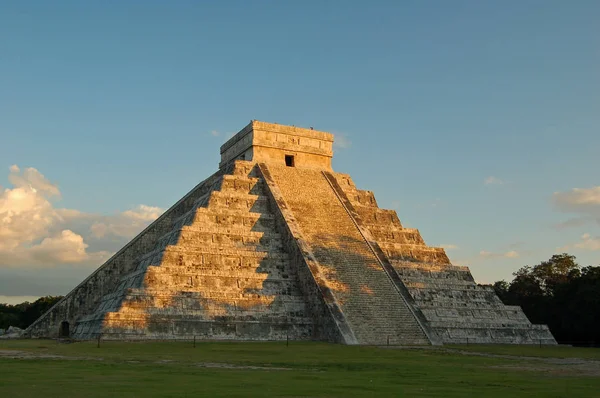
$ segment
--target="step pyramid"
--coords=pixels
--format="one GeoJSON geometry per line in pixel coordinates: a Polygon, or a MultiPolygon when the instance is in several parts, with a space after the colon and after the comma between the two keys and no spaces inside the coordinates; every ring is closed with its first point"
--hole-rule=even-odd
{"type": "Polygon", "coordinates": [[[403,227],[394,211],[379,208],[372,192],[357,189],[349,175],[334,172],[331,167],[333,135],[310,129],[253,121],[222,146],[219,170],[193,189],[28,328],[24,334],[31,337],[70,337],[76,339],[116,339],[317,340],[348,344],[383,344],[422,345],[452,343],[477,343],[556,344],[553,337],[545,325],[532,325],[519,307],[504,305],[491,289],[477,285],[467,267],[453,266],[442,248],[427,247],[418,230],[403,227]]]}

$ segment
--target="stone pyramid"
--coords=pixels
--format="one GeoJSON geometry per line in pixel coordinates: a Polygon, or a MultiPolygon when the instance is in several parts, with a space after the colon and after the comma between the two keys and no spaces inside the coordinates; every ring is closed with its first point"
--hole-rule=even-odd
{"type": "Polygon", "coordinates": [[[504,305],[490,288],[477,286],[468,268],[452,265],[443,249],[426,246],[418,230],[403,227],[394,211],[379,208],[372,192],[357,189],[349,175],[334,172],[331,167],[333,135],[309,129],[253,121],[222,146],[219,170],[193,189],[28,328],[25,334],[31,337],[71,337],[77,339],[129,339],[318,340],[350,344],[392,344],[415,345],[454,343],[556,343],[547,326],[531,324],[519,307],[504,305]]]}

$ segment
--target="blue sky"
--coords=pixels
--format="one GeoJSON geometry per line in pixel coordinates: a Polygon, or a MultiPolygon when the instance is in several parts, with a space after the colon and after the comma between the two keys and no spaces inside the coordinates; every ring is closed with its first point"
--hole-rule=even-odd
{"type": "Polygon", "coordinates": [[[511,273],[523,265],[537,263],[564,249],[576,255],[583,265],[600,264],[600,1],[574,1],[327,1],[282,2],[260,0],[211,2],[184,1],[30,2],[5,1],[0,4],[0,171],[0,216],[0,237],[0,296],[64,294],[141,228],[218,167],[220,144],[252,119],[314,127],[340,136],[334,159],[334,170],[351,174],[359,188],[373,190],[381,207],[395,209],[406,226],[419,228],[428,245],[457,246],[447,251],[454,263],[470,266],[476,279],[485,282],[511,278],[511,273]],[[69,259],[55,252],[67,246],[80,254],[69,259]]]}

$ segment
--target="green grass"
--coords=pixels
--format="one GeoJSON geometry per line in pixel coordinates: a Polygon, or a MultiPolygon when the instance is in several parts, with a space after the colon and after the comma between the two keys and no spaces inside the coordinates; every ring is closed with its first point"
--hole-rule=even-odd
{"type": "MultiPolygon", "coordinates": [[[[103,342],[98,349],[95,342],[59,344],[53,341],[21,340],[17,341],[0,341],[0,351],[11,350],[25,351],[37,357],[25,359],[0,358],[0,397],[6,397],[101,397],[114,396],[125,397],[238,396],[303,396],[326,397],[383,396],[504,397],[508,396],[553,397],[572,396],[585,397],[599,396],[600,378],[596,375],[587,375],[564,364],[552,364],[544,359],[532,360],[467,355],[453,351],[459,349],[515,355],[525,355],[503,347],[456,346],[451,349],[392,349],[295,342],[286,347],[285,343],[198,343],[195,349],[191,343],[163,342],[141,343],[103,342]],[[230,369],[206,367],[207,363],[229,364],[230,369]],[[62,356],[57,359],[37,358],[41,354],[62,356]],[[261,369],[247,369],[242,366],[257,366],[261,369]]],[[[543,356],[561,358],[575,357],[580,358],[599,358],[585,349],[564,349],[560,347],[543,347],[543,356]]]]}

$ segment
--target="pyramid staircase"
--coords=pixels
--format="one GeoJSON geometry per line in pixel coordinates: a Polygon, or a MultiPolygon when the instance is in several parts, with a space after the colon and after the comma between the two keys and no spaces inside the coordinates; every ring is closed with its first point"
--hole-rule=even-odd
{"type": "Polygon", "coordinates": [[[430,342],[423,329],[406,303],[388,274],[337,196],[322,171],[281,166],[269,166],[261,164],[261,168],[269,173],[280,191],[291,213],[289,222],[297,222],[299,229],[298,238],[306,241],[312,252],[318,265],[318,270],[324,277],[324,282],[331,290],[340,309],[358,344],[381,344],[426,345],[430,342]]]}

